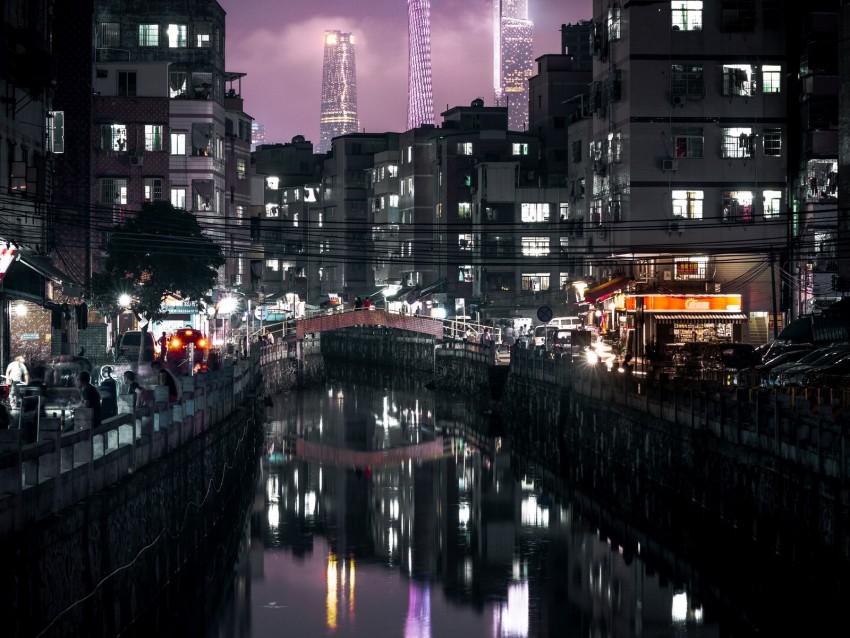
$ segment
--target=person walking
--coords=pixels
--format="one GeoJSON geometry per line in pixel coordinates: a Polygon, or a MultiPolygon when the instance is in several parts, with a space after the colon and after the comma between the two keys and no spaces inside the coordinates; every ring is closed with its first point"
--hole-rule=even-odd
{"type": "Polygon", "coordinates": [[[371,310],[372,304],[371,299],[367,296],[363,302],[363,308],[367,310],[371,310]]]}
{"type": "Polygon", "coordinates": [[[93,409],[92,417],[91,428],[95,429],[101,424],[101,398],[97,388],[91,384],[91,377],[88,371],[82,370],[77,376],[77,387],[80,391],[80,407],[93,409]]]}
{"type": "Polygon", "coordinates": [[[6,369],[5,375],[9,384],[9,398],[10,406],[14,409],[20,406],[20,396],[21,386],[28,384],[29,380],[29,373],[24,362],[25,360],[23,355],[17,355],[9,364],[6,369]]]}
{"type": "Polygon", "coordinates": [[[363,302],[359,296],[356,296],[354,302],[354,308],[355,310],[359,310],[363,308],[363,302]]]}
{"type": "Polygon", "coordinates": [[[158,339],[159,351],[159,359],[163,362],[166,358],[168,347],[168,342],[169,340],[165,331],[163,331],[160,338],[158,339]]]}

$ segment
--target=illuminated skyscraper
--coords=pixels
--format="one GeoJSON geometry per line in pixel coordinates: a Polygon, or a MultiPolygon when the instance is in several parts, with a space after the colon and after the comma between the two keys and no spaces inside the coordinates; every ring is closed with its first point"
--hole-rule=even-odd
{"type": "Polygon", "coordinates": [[[528,0],[493,0],[494,14],[493,36],[494,40],[494,83],[496,106],[508,106],[508,122],[510,130],[526,130],[528,126],[528,79],[533,73],[533,23],[528,20],[528,0]]]}
{"type": "Polygon", "coordinates": [[[418,127],[423,124],[434,124],[431,64],[430,33],[430,0],[408,0],[409,54],[408,81],[408,99],[407,126],[408,130],[418,127]]]}
{"type": "Polygon", "coordinates": [[[354,38],[351,34],[338,31],[325,31],[321,105],[319,153],[324,153],[330,151],[332,138],[359,130],[357,102],[354,38]]]}

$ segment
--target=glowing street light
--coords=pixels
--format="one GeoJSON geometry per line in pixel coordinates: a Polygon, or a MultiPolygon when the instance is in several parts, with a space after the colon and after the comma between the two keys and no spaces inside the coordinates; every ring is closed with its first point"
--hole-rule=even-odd
{"type": "Polygon", "coordinates": [[[132,298],[128,293],[123,293],[118,297],[118,301],[119,305],[125,308],[129,308],[132,302],[132,298]]]}

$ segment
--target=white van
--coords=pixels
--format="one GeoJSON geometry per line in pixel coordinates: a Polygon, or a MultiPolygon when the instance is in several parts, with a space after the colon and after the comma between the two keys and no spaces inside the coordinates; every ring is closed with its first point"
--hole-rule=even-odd
{"type": "Polygon", "coordinates": [[[568,316],[564,317],[555,317],[546,325],[554,327],[572,330],[582,329],[584,328],[584,324],[581,318],[577,316],[568,316]]]}

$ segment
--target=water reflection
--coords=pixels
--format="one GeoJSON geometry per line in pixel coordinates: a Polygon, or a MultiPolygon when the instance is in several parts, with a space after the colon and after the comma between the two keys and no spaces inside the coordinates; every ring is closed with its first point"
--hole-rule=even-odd
{"type": "Polygon", "coordinates": [[[703,612],[702,603],[687,584],[667,582],[643,563],[640,548],[620,546],[600,532],[591,517],[543,492],[532,476],[516,478],[511,471],[508,445],[502,438],[486,435],[486,422],[422,388],[397,388],[391,380],[331,382],[325,388],[279,397],[271,412],[264,471],[251,523],[247,568],[239,571],[237,592],[242,591],[249,635],[259,637],[285,635],[314,636],[497,637],[566,636],[719,635],[719,623],[703,612]],[[310,445],[298,448],[299,439],[310,445]]]}

